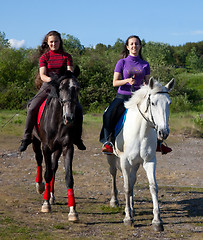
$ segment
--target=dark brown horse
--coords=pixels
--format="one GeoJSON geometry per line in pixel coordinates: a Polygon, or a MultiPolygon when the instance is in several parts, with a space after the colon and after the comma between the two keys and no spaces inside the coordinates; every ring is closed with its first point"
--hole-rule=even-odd
{"type": "Polygon", "coordinates": [[[39,193],[43,193],[42,174],[42,161],[44,157],[46,167],[44,176],[45,180],[45,185],[44,202],[41,211],[44,212],[50,212],[51,208],[50,201],[54,201],[54,192],[53,185],[56,171],[58,167],[58,160],[63,152],[65,171],[65,179],[67,188],[68,200],[68,205],[70,209],[68,220],[73,221],[78,221],[78,215],[75,208],[76,205],[74,196],[73,185],[72,164],[74,152],[74,137],[80,125],[82,110],[78,103],[79,85],[77,79],[80,72],[79,68],[75,67],[74,73],[67,71],[64,76],[57,79],[55,79],[53,89],[54,94],[48,99],[40,121],[40,127],[36,126],[33,133],[33,148],[37,162],[37,172],[36,185],[39,193]]]}

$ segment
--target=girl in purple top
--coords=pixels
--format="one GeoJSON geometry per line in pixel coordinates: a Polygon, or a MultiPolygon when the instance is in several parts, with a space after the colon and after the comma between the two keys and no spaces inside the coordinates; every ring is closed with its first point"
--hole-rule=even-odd
{"type": "MultiPolygon", "coordinates": [[[[104,144],[102,148],[102,152],[106,154],[112,154],[113,150],[114,134],[114,130],[117,121],[121,116],[125,110],[124,105],[124,101],[128,100],[131,96],[133,92],[139,89],[142,84],[148,84],[150,76],[150,67],[148,62],[143,60],[141,52],[142,48],[141,41],[138,36],[133,35],[128,38],[125,44],[124,49],[122,54],[123,58],[118,61],[115,68],[114,72],[113,81],[113,86],[118,87],[118,93],[113,101],[106,110],[103,116],[103,127],[100,136],[100,141],[104,144]]],[[[167,148],[166,146],[163,147],[167,148]]]]}

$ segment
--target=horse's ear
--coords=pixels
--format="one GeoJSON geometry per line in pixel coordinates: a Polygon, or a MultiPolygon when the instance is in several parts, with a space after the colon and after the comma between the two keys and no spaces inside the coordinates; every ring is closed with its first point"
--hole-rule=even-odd
{"type": "Polygon", "coordinates": [[[168,92],[170,92],[173,88],[175,83],[175,79],[173,79],[175,78],[171,79],[169,83],[164,86],[167,88],[168,92]]]}
{"type": "Polygon", "coordinates": [[[78,65],[77,64],[74,70],[74,76],[77,78],[78,77],[80,73],[80,69],[78,65]]]}
{"type": "Polygon", "coordinates": [[[153,89],[154,85],[154,78],[152,76],[149,80],[149,84],[148,84],[151,89],[153,89]]]}

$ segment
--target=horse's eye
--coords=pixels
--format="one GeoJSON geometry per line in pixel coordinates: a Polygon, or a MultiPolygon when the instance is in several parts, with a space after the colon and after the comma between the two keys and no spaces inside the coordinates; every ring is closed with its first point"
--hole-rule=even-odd
{"type": "Polygon", "coordinates": [[[152,105],[155,106],[155,104],[156,103],[152,102],[152,105]]]}

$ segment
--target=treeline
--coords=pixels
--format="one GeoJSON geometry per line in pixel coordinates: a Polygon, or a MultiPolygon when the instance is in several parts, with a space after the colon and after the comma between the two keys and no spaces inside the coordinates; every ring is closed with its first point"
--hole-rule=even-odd
{"type": "MultiPolygon", "coordinates": [[[[123,49],[124,41],[119,38],[113,46],[105,45],[100,43],[93,47],[84,47],[80,42],[80,40],[71,35],[66,34],[62,34],[65,50],[72,55],[74,61],[74,65],[79,65],[81,72],[79,79],[81,87],[80,97],[80,101],[85,111],[103,111],[104,109],[116,95],[117,89],[112,86],[113,71],[123,49]]],[[[150,63],[151,71],[151,76],[164,83],[168,82],[171,78],[175,77],[176,81],[176,85],[175,89],[172,93],[172,97],[177,98],[181,106],[186,105],[192,107],[196,106],[196,104],[201,98],[198,91],[190,88],[185,83],[186,80],[182,78],[182,73],[194,73],[203,72],[203,41],[196,43],[187,43],[182,46],[171,46],[167,44],[152,42],[146,42],[142,39],[142,52],[145,59],[150,63]]],[[[38,62],[39,58],[37,49],[22,49],[17,50],[10,47],[9,42],[4,33],[0,32],[0,89],[1,93],[0,98],[0,109],[21,109],[26,106],[27,101],[35,95],[36,91],[34,82],[38,69],[38,62]]],[[[180,108],[184,111],[183,107],[180,108]]]]}

